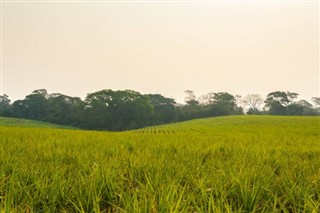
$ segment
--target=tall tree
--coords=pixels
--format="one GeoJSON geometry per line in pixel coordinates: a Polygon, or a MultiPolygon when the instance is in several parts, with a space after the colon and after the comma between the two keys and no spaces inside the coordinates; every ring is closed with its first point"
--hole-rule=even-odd
{"type": "Polygon", "coordinates": [[[264,102],[260,95],[258,94],[248,94],[243,98],[243,102],[245,107],[247,111],[247,114],[259,114],[261,109],[261,107],[264,102]]]}
{"type": "Polygon", "coordinates": [[[214,93],[212,92],[210,92],[206,94],[199,97],[199,103],[202,105],[208,105],[213,103],[213,101],[214,93]]]}
{"type": "Polygon", "coordinates": [[[185,103],[186,101],[187,105],[195,106],[199,104],[199,102],[196,97],[196,96],[192,90],[185,90],[185,94],[187,95],[185,98],[185,103]]]}
{"type": "Polygon", "coordinates": [[[185,90],[186,97],[185,98],[185,105],[179,105],[177,108],[177,116],[179,121],[197,118],[200,117],[201,107],[199,104],[199,101],[198,101],[196,96],[193,91],[189,90],[185,90]]]}
{"type": "Polygon", "coordinates": [[[214,93],[212,104],[209,111],[211,116],[229,115],[234,114],[242,114],[243,112],[242,108],[236,106],[236,100],[234,96],[226,92],[217,92],[219,93],[214,93]]]}
{"type": "Polygon", "coordinates": [[[320,107],[320,97],[312,97],[312,101],[315,105],[320,107]]]}
{"type": "Polygon", "coordinates": [[[162,124],[172,122],[176,120],[176,102],[171,98],[167,98],[159,94],[147,94],[149,95],[145,95],[149,98],[150,102],[154,109],[154,124],[162,124]]]}
{"type": "Polygon", "coordinates": [[[82,118],[81,126],[84,128],[91,129],[97,129],[101,130],[110,129],[112,128],[112,119],[110,110],[108,108],[112,99],[111,90],[103,90],[101,91],[95,92],[87,95],[84,102],[85,102],[84,111],[82,118]]]}
{"type": "Polygon", "coordinates": [[[13,113],[15,116],[32,119],[39,120],[46,120],[47,115],[48,111],[48,98],[47,100],[48,95],[47,91],[44,89],[40,89],[38,90],[34,90],[31,95],[27,95],[25,99],[16,101],[13,104],[13,113]]]}
{"type": "Polygon", "coordinates": [[[318,115],[320,115],[320,97],[312,97],[312,102],[314,103],[315,107],[314,107],[318,115]]]}
{"type": "Polygon", "coordinates": [[[285,92],[280,91],[277,91],[270,93],[267,95],[267,99],[265,101],[265,105],[267,109],[269,114],[280,115],[286,115],[287,113],[287,106],[292,103],[293,103],[294,99],[296,99],[298,95],[297,93],[285,92]]]}
{"type": "Polygon", "coordinates": [[[48,109],[48,115],[47,120],[54,123],[70,125],[75,126],[79,126],[80,124],[81,117],[81,113],[83,110],[84,104],[82,100],[80,98],[67,96],[59,93],[53,93],[48,96],[48,100],[49,104],[48,109]]]}
{"type": "Polygon", "coordinates": [[[87,127],[96,129],[119,130],[123,130],[136,128],[145,126],[151,123],[153,112],[153,108],[149,101],[149,98],[135,91],[129,90],[122,91],[102,90],[88,95],[85,100],[86,105],[85,109],[87,121],[86,123],[87,127]]]}
{"type": "Polygon", "coordinates": [[[0,95],[0,116],[11,116],[12,112],[11,113],[12,109],[11,100],[10,100],[8,95],[4,94],[5,95],[0,95]]]}

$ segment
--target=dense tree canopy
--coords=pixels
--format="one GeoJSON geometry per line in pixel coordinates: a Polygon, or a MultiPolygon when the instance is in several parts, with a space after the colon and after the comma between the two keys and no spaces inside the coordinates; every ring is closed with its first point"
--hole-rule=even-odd
{"type": "Polygon", "coordinates": [[[238,107],[236,104],[236,100],[234,96],[226,92],[220,92],[218,93],[214,93],[213,100],[212,98],[212,103],[209,110],[210,110],[210,115],[213,116],[227,115],[236,114],[243,114],[243,112],[242,108],[238,107]]]}
{"type": "Polygon", "coordinates": [[[197,98],[193,91],[186,90],[185,104],[177,104],[174,99],[165,97],[159,94],[150,94],[144,95],[138,92],[131,90],[122,90],[116,91],[108,89],[88,94],[84,100],[77,97],[72,97],[58,93],[49,94],[45,89],[38,89],[25,97],[25,99],[16,101],[11,104],[9,96],[5,94],[0,96],[0,111],[2,116],[32,119],[73,126],[85,129],[107,130],[116,131],[140,128],[145,126],[163,124],[173,122],[206,117],[227,115],[244,114],[243,107],[247,114],[293,115],[320,115],[320,97],[312,97],[313,105],[305,100],[300,100],[296,101],[298,97],[297,93],[278,91],[269,93],[265,101],[257,94],[250,94],[241,99],[241,96],[235,96],[226,92],[211,92],[197,98]]]}
{"type": "Polygon", "coordinates": [[[83,124],[85,128],[101,129],[114,130],[121,130],[137,128],[153,124],[151,122],[154,112],[154,107],[150,103],[148,96],[145,96],[137,92],[131,90],[119,91],[106,90],[102,90],[94,93],[88,94],[85,100],[85,104],[84,113],[85,121],[83,124]]]}
{"type": "Polygon", "coordinates": [[[161,124],[173,122],[176,120],[176,103],[174,99],[168,98],[165,97],[159,94],[148,94],[147,96],[149,99],[150,103],[153,107],[154,111],[153,118],[152,120],[154,124],[161,124]]]}
{"type": "Polygon", "coordinates": [[[14,102],[12,110],[13,110],[13,115],[30,119],[41,120],[46,120],[46,115],[47,117],[49,107],[48,98],[48,94],[46,90],[44,89],[34,90],[30,95],[27,95],[25,99],[14,102]]]}
{"type": "Polygon", "coordinates": [[[51,122],[56,123],[67,125],[77,126],[79,123],[79,119],[81,118],[81,114],[84,104],[80,98],[67,96],[59,93],[55,93],[48,95],[48,111],[46,120],[51,122]]]}
{"type": "Polygon", "coordinates": [[[295,101],[298,97],[297,93],[277,91],[275,92],[269,93],[265,102],[267,104],[265,105],[268,114],[277,115],[317,115],[316,111],[310,103],[305,100],[295,101]]]}
{"type": "Polygon", "coordinates": [[[12,113],[11,100],[10,100],[8,95],[4,94],[5,95],[0,95],[0,111],[1,115],[6,116],[10,116],[12,113]]]}

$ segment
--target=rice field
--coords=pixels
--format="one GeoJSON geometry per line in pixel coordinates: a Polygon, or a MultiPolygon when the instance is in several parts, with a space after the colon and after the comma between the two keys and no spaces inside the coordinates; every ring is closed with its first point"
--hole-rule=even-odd
{"type": "Polygon", "coordinates": [[[167,125],[150,127],[133,131],[121,132],[104,132],[46,128],[34,128],[1,125],[0,132],[1,137],[0,148],[0,212],[143,212],[147,213],[170,212],[200,213],[205,212],[307,212],[315,213],[320,212],[320,117],[240,116],[229,116],[216,118],[202,119],[167,125]]]}

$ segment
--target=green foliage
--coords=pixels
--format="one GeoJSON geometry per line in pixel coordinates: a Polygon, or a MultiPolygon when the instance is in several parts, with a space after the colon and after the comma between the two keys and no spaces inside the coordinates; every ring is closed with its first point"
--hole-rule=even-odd
{"type": "Polygon", "coordinates": [[[231,115],[239,114],[243,114],[243,112],[242,108],[237,106],[235,97],[232,95],[226,92],[219,92],[214,94],[212,98],[211,104],[208,105],[208,115],[211,116],[231,115]]]}
{"type": "Polygon", "coordinates": [[[232,95],[226,92],[210,93],[202,97],[202,104],[195,100],[195,96],[192,91],[187,90],[188,97],[186,99],[186,105],[182,105],[178,106],[177,112],[179,121],[187,120],[191,119],[208,117],[228,115],[232,115],[243,114],[242,108],[237,106],[235,97],[232,95]]]}
{"type": "Polygon", "coordinates": [[[20,100],[13,103],[13,112],[17,117],[21,117],[29,119],[41,120],[45,120],[48,110],[49,103],[48,102],[47,98],[48,92],[44,89],[40,89],[32,92],[32,94],[26,96],[25,100],[20,100]]]}
{"type": "Polygon", "coordinates": [[[298,93],[284,92],[277,91],[275,92],[269,93],[265,102],[266,104],[266,108],[268,109],[268,113],[274,115],[317,115],[317,112],[310,103],[305,100],[301,100],[297,102],[293,100],[298,97],[298,93]]]}
{"type": "Polygon", "coordinates": [[[64,125],[68,125],[87,129],[108,130],[125,130],[138,128],[153,124],[169,122],[171,114],[168,114],[167,110],[159,110],[159,106],[153,106],[150,102],[149,97],[141,94],[135,91],[130,90],[120,91],[104,90],[89,94],[84,101],[77,97],[72,97],[57,93],[48,94],[46,90],[42,89],[33,91],[31,95],[27,95],[25,99],[16,101],[12,104],[13,117],[41,120],[64,125]],[[154,108],[157,107],[157,113],[164,113],[159,116],[154,116],[154,108]],[[163,119],[163,121],[156,120],[154,119],[163,119]]]}
{"type": "Polygon", "coordinates": [[[4,94],[5,95],[0,95],[0,116],[11,116],[12,112],[11,107],[11,100],[10,100],[8,95],[4,94]]]}
{"type": "Polygon", "coordinates": [[[66,125],[84,129],[98,130],[121,131],[140,128],[153,125],[171,123],[199,118],[211,117],[229,115],[240,115],[244,113],[241,102],[247,114],[295,115],[320,115],[320,107],[317,105],[319,101],[316,96],[312,99],[316,106],[314,106],[305,100],[295,101],[298,95],[297,93],[276,91],[269,94],[265,102],[265,111],[261,111],[263,100],[259,95],[255,94],[246,95],[242,101],[239,95],[234,96],[226,92],[210,93],[202,96],[198,99],[191,90],[186,90],[186,104],[177,104],[174,99],[165,97],[159,94],[150,94],[144,95],[132,90],[124,90],[114,91],[109,89],[103,90],[88,94],[84,101],[77,97],[73,97],[57,93],[50,94],[44,89],[39,89],[26,96],[25,99],[15,101],[11,106],[9,97],[6,95],[0,96],[0,116],[30,119],[49,122],[62,125],[66,125]]]}
{"type": "Polygon", "coordinates": [[[196,97],[193,91],[189,90],[185,90],[185,94],[188,96],[185,98],[185,101],[187,105],[195,107],[195,106],[199,105],[199,102],[196,97]]]}
{"type": "Polygon", "coordinates": [[[69,130],[8,127],[0,126],[0,212],[152,212],[315,212],[320,212],[320,149],[319,140],[320,134],[319,117],[243,116],[218,117],[220,118],[200,119],[181,123],[152,127],[120,133],[69,130]]]}
{"type": "MultiPolygon", "coordinates": [[[[90,129],[90,124],[96,125],[94,129],[121,130],[132,129],[141,127],[152,124],[150,122],[153,115],[153,107],[150,103],[149,98],[135,91],[129,90],[121,91],[103,90],[93,93],[89,94],[86,98],[85,102],[86,114],[86,121],[88,122],[90,129]],[[101,123],[95,123],[96,120],[101,120],[101,123]]],[[[88,123],[83,123],[85,125],[88,123]]]]}
{"type": "Polygon", "coordinates": [[[79,126],[80,121],[78,121],[82,118],[80,118],[84,104],[80,98],[67,96],[62,94],[56,93],[48,95],[48,112],[46,116],[45,120],[55,123],[69,125],[75,126],[79,126]]]}
{"type": "Polygon", "coordinates": [[[153,106],[154,110],[153,120],[153,124],[163,124],[172,122],[176,121],[176,102],[171,98],[167,98],[159,94],[149,94],[147,95],[146,95],[149,99],[151,105],[153,106]]]}
{"type": "Polygon", "coordinates": [[[29,120],[25,119],[14,118],[0,117],[0,125],[1,127],[5,126],[22,127],[27,127],[46,128],[52,128],[71,129],[76,129],[73,127],[61,125],[58,125],[50,123],[33,120],[29,120]]]}
{"type": "Polygon", "coordinates": [[[287,114],[286,110],[286,106],[290,103],[290,101],[286,92],[277,91],[275,92],[269,93],[265,102],[268,109],[269,114],[278,115],[285,115],[287,114]]]}

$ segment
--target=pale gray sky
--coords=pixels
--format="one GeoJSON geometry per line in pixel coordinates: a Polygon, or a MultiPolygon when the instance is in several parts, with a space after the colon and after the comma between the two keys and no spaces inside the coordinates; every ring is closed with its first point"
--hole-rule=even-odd
{"type": "Polygon", "coordinates": [[[2,2],[2,93],[7,93],[12,100],[21,99],[36,89],[45,88],[49,93],[58,92],[68,95],[83,97],[88,93],[103,89],[132,89],[144,93],[159,93],[182,102],[184,97],[184,89],[194,90],[199,96],[209,92],[225,91],[234,94],[258,93],[264,96],[269,92],[279,90],[297,92],[304,98],[308,99],[313,96],[320,96],[319,83],[319,2],[267,2],[245,1],[224,3],[220,2],[198,2],[134,3],[80,2],[40,3],[10,2],[2,2]]]}

